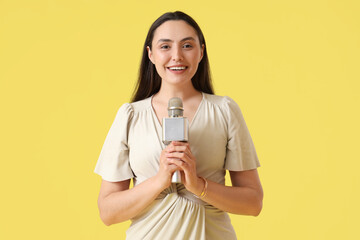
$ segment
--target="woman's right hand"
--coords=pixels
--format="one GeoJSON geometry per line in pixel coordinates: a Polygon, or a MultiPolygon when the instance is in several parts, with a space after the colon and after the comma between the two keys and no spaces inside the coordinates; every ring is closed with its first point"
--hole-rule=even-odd
{"type": "Polygon", "coordinates": [[[178,170],[180,170],[180,168],[176,166],[176,165],[169,162],[166,156],[166,155],[168,152],[168,150],[174,147],[172,143],[170,143],[161,153],[160,157],[159,170],[156,176],[157,180],[162,188],[162,189],[166,189],[167,188],[171,185],[171,181],[173,173],[178,170]]]}

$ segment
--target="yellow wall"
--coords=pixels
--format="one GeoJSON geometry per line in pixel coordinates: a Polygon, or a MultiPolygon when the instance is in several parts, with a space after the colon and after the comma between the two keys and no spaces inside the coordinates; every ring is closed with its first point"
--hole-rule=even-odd
{"type": "Polygon", "coordinates": [[[98,218],[97,201],[100,179],[93,171],[105,137],[120,105],[129,100],[137,74],[142,44],[151,23],[165,11],[182,10],[194,17],[202,28],[206,38],[216,93],[220,95],[229,95],[237,101],[241,108],[253,138],[262,166],[259,170],[265,193],[263,212],[258,218],[231,215],[239,239],[360,239],[358,227],[360,214],[359,169],[359,126],[360,6],[357,0],[330,1],[320,0],[290,1],[286,0],[236,1],[126,1],[34,0],[30,1],[0,0],[0,73],[1,149],[0,239],[124,239],[129,222],[106,227],[98,218]]]}

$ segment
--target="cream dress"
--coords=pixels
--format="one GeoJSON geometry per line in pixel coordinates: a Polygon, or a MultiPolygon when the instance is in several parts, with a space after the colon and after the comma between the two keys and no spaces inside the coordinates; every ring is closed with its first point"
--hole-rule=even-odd
{"type": "MultiPolygon", "coordinates": [[[[238,105],[230,98],[202,93],[203,97],[201,102],[189,127],[189,142],[192,152],[196,158],[197,175],[207,179],[225,185],[225,170],[240,171],[254,169],[260,166],[252,139],[238,105]]],[[[108,133],[95,168],[95,173],[99,174],[105,181],[116,182],[133,178],[135,186],[157,174],[159,167],[159,160],[161,152],[165,147],[161,140],[162,128],[151,105],[151,97],[134,103],[127,103],[121,106],[108,133]]],[[[231,224],[228,214],[195,197],[181,184],[173,184],[160,194],[154,202],[133,219],[130,228],[126,231],[127,239],[162,239],[194,239],[199,240],[212,239],[216,240],[221,239],[231,240],[236,238],[235,232],[231,224]]]]}

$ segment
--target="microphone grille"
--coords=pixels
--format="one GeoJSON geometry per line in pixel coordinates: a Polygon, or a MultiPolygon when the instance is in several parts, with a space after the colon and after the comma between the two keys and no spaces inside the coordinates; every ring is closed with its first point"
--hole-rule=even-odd
{"type": "Polygon", "coordinates": [[[183,104],[181,99],[177,97],[174,97],[170,99],[168,103],[168,111],[169,117],[182,117],[183,115],[183,104]]]}
{"type": "Polygon", "coordinates": [[[183,108],[183,104],[181,99],[177,97],[174,97],[170,99],[168,103],[168,108],[175,107],[176,107],[179,108],[177,107],[183,108]]]}

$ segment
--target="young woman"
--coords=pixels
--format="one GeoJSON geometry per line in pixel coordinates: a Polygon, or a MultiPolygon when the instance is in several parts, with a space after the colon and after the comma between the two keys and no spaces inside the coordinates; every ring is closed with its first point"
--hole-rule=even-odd
{"type": "Polygon", "coordinates": [[[150,28],[144,46],[139,78],[132,102],[122,105],[118,112],[104,143],[95,171],[102,179],[98,203],[101,218],[107,226],[131,219],[132,223],[127,232],[127,239],[237,239],[227,213],[258,216],[262,208],[263,193],[257,170],[259,163],[252,140],[238,105],[230,97],[214,96],[210,78],[205,39],[197,23],[189,16],[181,12],[169,12],[158,18],[150,28]],[[182,99],[184,107],[184,115],[189,121],[189,143],[173,142],[166,147],[161,140],[161,119],[168,116],[167,108],[168,100],[174,96],[182,99]],[[172,174],[177,170],[181,171],[182,184],[171,183],[172,174]],[[230,173],[232,186],[225,186],[225,175],[227,169],[230,173]],[[129,188],[131,178],[134,182],[134,188],[129,188]]]}

